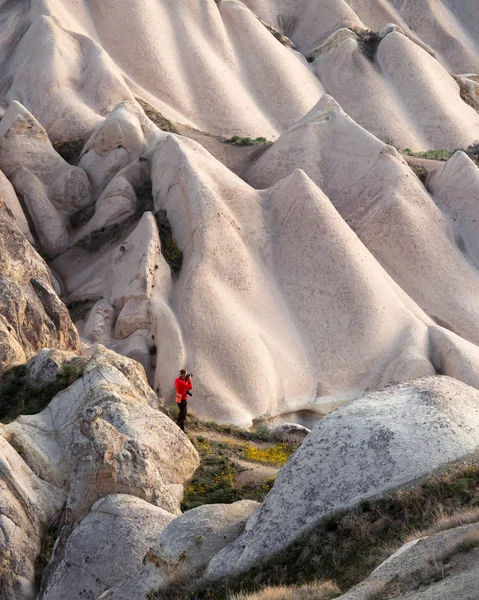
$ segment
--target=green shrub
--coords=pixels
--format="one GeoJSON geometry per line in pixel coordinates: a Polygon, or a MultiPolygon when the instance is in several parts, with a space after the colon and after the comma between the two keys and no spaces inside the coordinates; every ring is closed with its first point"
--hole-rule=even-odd
{"type": "Polygon", "coordinates": [[[147,117],[156,125],[161,129],[168,132],[174,133],[178,133],[177,128],[157,110],[149,104],[149,103],[138,97],[137,96],[136,100],[142,107],[147,117]]]}
{"type": "Polygon", "coordinates": [[[69,311],[72,321],[75,322],[85,318],[94,305],[97,299],[88,299],[86,300],[78,300],[66,302],[66,305],[69,311]]]}
{"type": "Polygon", "coordinates": [[[79,137],[75,138],[67,139],[55,142],[52,142],[52,146],[56,151],[65,161],[74,166],[77,165],[82,151],[86,141],[84,138],[79,137]]]}
{"type": "Polygon", "coordinates": [[[5,372],[0,383],[0,422],[7,423],[22,415],[36,414],[44,409],[57,394],[71,385],[74,381],[80,377],[86,364],[87,360],[81,357],[76,357],[72,361],[65,363],[55,382],[43,384],[33,384],[28,381],[28,368],[24,365],[13,367],[5,372]]]}
{"type": "Polygon", "coordinates": [[[181,269],[183,261],[183,254],[176,243],[172,232],[171,225],[168,218],[166,210],[161,209],[154,213],[154,214],[158,228],[159,235],[161,242],[161,248],[162,254],[173,272],[174,273],[179,273],[181,269]]]}
{"type": "Polygon", "coordinates": [[[374,62],[378,48],[382,38],[377,33],[367,29],[361,29],[356,27],[351,29],[356,35],[358,39],[359,46],[365,56],[372,62],[374,62]]]}
{"type": "Polygon", "coordinates": [[[266,138],[262,137],[258,137],[254,139],[247,137],[234,136],[225,142],[229,143],[242,146],[246,146],[259,145],[271,143],[266,138]]]}

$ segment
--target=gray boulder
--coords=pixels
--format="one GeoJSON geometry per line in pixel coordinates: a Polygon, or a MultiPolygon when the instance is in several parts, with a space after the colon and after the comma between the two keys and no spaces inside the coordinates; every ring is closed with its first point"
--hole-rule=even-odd
{"type": "Polygon", "coordinates": [[[129,577],[101,596],[101,600],[124,600],[131,597],[137,600],[147,600],[152,592],[168,587],[173,581],[198,574],[215,554],[238,537],[243,530],[247,520],[259,507],[259,503],[249,500],[243,500],[232,504],[204,505],[189,511],[172,521],[159,537],[155,545],[148,553],[143,561],[144,565],[129,577]]]}
{"type": "Polygon", "coordinates": [[[68,538],[62,560],[52,569],[40,598],[44,600],[83,600],[87,598],[95,598],[102,592],[116,584],[137,568],[146,553],[166,526],[174,519],[172,514],[141,499],[130,495],[116,494],[105,497],[94,504],[90,512],[68,538]]]}
{"type": "Polygon", "coordinates": [[[213,580],[246,570],[258,562],[276,554],[332,513],[353,507],[363,500],[377,496],[418,479],[440,466],[468,455],[479,447],[479,391],[449,377],[431,377],[388,387],[332,412],[317,425],[279,474],[273,487],[261,507],[249,521],[242,535],[211,560],[207,575],[213,580]]]}

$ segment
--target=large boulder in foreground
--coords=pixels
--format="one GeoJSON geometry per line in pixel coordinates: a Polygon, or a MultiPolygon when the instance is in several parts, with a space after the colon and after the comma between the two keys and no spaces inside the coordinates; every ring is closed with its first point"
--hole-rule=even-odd
{"type": "Polygon", "coordinates": [[[332,513],[352,508],[360,502],[414,481],[438,467],[474,452],[479,446],[479,391],[448,377],[432,377],[388,387],[332,412],[315,427],[280,473],[273,487],[261,507],[249,521],[243,534],[211,560],[207,574],[212,580],[246,570],[255,564],[276,554],[332,513]]]}
{"type": "Polygon", "coordinates": [[[96,598],[102,592],[124,579],[126,575],[134,571],[150,548],[164,529],[174,518],[172,514],[147,502],[131,495],[118,494],[105,497],[94,504],[90,512],[68,538],[63,558],[47,578],[41,600],[85,600],[85,598],[96,598]]]}
{"type": "Polygon", "coordinates": [[[53,287],[50,273],[46,265],[17,227],[7,212],[3,202],[0,198],[0,374],[11,365],[25,362],[43,347],[55,348],[80,352],[80,341],[67,309],[57,296],[53,287]]]}
{"type": "Polygon", "coordinates": [[[146,600],[157,591],[166,588],[175,580],[197,576],[215,554],[238,537],[243,530],[247,520],[260,504],[250,500],[243,500],[232,504],[222,504],[206,505],[190,510],[172,521],[159,537],[155,545],[145,557],[143,566],[116,586],[101,596],[101,600],[124,600],[129,597],[138,600],[146,600]]]}

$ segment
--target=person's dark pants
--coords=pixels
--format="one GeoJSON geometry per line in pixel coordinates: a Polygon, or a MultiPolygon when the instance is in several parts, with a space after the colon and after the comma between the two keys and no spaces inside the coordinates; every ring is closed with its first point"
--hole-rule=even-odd
{"type": "Polygon", "coordinates": [[[177,421],[177,425],[184,431],[185,431],[185,424],[187,416],[187,400],[183,400],[179,403],[177,403],[177,405],[179,409],[179,413],[177,421]]]}

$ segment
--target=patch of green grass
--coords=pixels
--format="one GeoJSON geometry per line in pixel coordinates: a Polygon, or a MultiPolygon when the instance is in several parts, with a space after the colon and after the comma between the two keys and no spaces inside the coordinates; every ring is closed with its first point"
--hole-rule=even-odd
{"type": "Polygon", "coordinates": [[[143,109],[147,117],[156,125],[161,129],[165,131],[177,134],[178,131],[171,121],[167,119],[157,110],[149,104],[149,103],[138,97],[136,99],[143,109]]]}
{"type": "Polygon", "coordinates": [[[448,150],[444,149],[436,150],[430,150],[419,152],[414,152],[407,147],[403,152],[408,156],[433,160],[445,161],[449,160],[457,150],[448,150]]]}
{"type": "Polygon", "coordinates": [[[168,218],[166,210],[160,209],[154,213],[158,229],[161,242],[161,248],[162,254],[170,267],[173,273],[178,274],[181,269],[183,261],[183,253],[179,248],[173,236],[171,225],[168,218]]]}
{"type": "Polygon", "coordinates": [[[0,383],[0,422],[7,423],[22,415],[37,414],[43,410],[57,394],[68,387],[81,376],[87,361],[84,357],[76,357],[72,361],[65,363],[55,382],[43,384],[33,384],[28,381],[28,368],[24,365],[13,367],[5,372],[0,383]]]}
{"type": "Polygon", "coordinates": [[[458,151],[462,151],[468,155],[474,162],[479,165],[479,141],[472,144],[468,147],[464,149],[459,148],[450,150],[445,149],[435,150],[430,150],[418,152],[413,152],[411,149],[407,148],[403,150],[403,154],[408,156],[426,159],[442,161],[447,161],[458,151]]]}
{"type": "Polygon", "coordinates": [[[224,141],[233,144],[243,146],[248,146],[266,144],[272,143],[263,137],[258,137],[254,139],[247,137],[234,136],[229,139],[224,141]]]}
{"type": "MultiPolygon", "coordinates": [[[[231,503],[244,499],[251,499],[261,502],[274,484],[274,477],[257,484],[249,483],[240,484],[234,481],[236,477],[242,470],[229,456],[234,452],[230,444],[224,442],[209,440],[202,436],[190,437],[200,456],[200,466],[191,480],[185,487],[182,509],[184,511],[206,504],[221,503],[231,503]]],[[[239,444],[236,450],[240,456],[242,451],[239,444]]]]}
{"type": "MultiPolygon", "coordinates": [[[[381,498],[364,502],[354,509],[329,516],[278,555],[231,579],[226,579],[210,586],[188,582],[176,598],[183,600],[193,591],[199,600],[226,600],[234,592],[254,592],[266,586],[290,585],[300,586],[319,579],[331,581],[343,590],[347,590],[364,579],[384,560],[410,538],[410,532],[430,527],[433,531],[440,512],[442,522],[447,514],[452,516],[463,511],[479,506],[479,467],[476,463],[456,465],[443,473],[431,476],[418,485],[391,493],[381,498]]],[[[466,544],[469,550],[476,546],[474,541],[466,544]]],[[[168,596],[169,600],[174,600],[174,596],[168,596]]],[[[450,526],[455,526],[453,518],[450,526]]]]}
{"type": "Polygon", "coordinates": [[[60,156],[70,164],[74,166],[77,165],[82,151],[86,141],[84,138],[78,137],[76,138],[66,139],[54,142],[52,142],[52,146],[60,156]]]}

